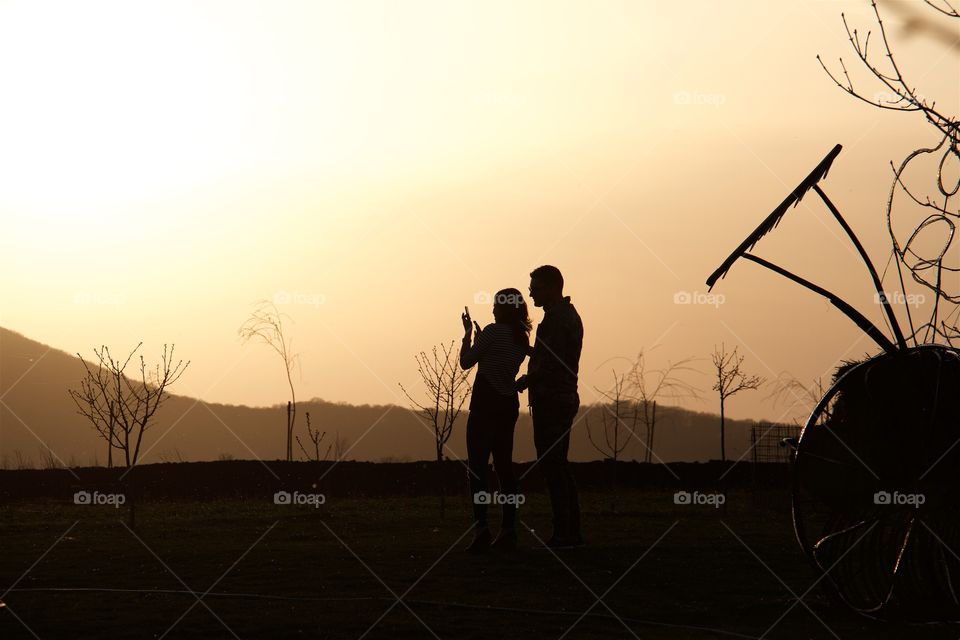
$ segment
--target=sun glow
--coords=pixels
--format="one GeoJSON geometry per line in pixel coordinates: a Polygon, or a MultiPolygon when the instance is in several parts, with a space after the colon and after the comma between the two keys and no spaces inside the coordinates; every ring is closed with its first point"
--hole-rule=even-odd
{"type": "MultiPolygon", "coordinates": [[[[292,133],[297,129],[309,144],[313,163],[336,153],[335,124],[342,118],[337,100],[325,99],[324,88],[336,90],[329,78],[318,83],[317,91],[290,98],[296,87],[281,37],[257,21],[256,8],[237,4],[217,23],[197,5],[166,3],[160,6],[118,2],[104,4],[64,3],[53,13],[29,3],[5,7],[5,18],[0,27],[0,82],[6,95],[0,106],[0,171],[5,178],[0,208],[21,215],[65,223],[82,218],[83,224],[114,223],[152,199],[167,199],[196,189],[226,189],[253,176],[263,178],[300,162],[305,151],[292,133]],[[302,130],[308,113],[312,131],[302,130]]],[[[341,68],[341,79],[350,72],[341,68]]]]}

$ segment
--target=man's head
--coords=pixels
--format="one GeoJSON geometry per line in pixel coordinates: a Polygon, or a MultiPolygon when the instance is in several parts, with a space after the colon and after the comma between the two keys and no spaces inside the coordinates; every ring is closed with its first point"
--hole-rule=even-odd
{"type": "Polygon", "coordinates": [[[563,278],[561,272],[556,267],[549,265],[543,265],[533,270],[530,274],[530,282],[529,293],[536,307],[541,307],[558,302],[563,299],[563,278]]]}

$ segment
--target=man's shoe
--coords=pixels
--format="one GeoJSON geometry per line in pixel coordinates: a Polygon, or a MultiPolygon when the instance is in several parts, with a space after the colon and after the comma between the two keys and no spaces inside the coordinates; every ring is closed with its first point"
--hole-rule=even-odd
{"type": "Polygon", "coordinates": [[[469,553],[483,553],[489,550],[491,543],[491,535],[489,530],[484,529],[474,535],[472,542],[464,550],[469,553]]]}
{"type": "Polygon", "coordinates": [[[554,535],[547,541],[546,546],[551,549],[568,549],[575,548],[583,544],[582,540],[578,540],[571,537],[554,535]]]}
{"type": "Polygon", "coordinates": [[[514,550],[517,546],[517,535],[515,530],[511,529],[501,530],[500,532],[490,546],[495,549],[502,550],[514,550]]]}

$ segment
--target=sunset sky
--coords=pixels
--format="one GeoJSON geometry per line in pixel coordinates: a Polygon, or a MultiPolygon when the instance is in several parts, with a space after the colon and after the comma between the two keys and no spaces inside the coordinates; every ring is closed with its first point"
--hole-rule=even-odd
{"type": "MultiPolygon", "coordinates": [[[[483,293],[514,286],[526,292],[530,270],[546,262],[560,267],[585,326],[580,399],[592,403],[620,360],[659,344],[649,355],[650,367],[697,356],[706,401],[685,406],[714,411],[707,361],[714,344],[740,345],[750,372],[771,378],[786,370],[804,380],[828,375],[839,360],[877,352],[874,344],[826,301],[750,263],[738,263],[714,290],[723,304],[675,304],[676,294],[706,292],[705,279],[837,142],[845,146],[823,184],[882,270],[890,249],[883,213],[893,162],[939,138],[917,115],[882,112],[843,93],[821,70],[817,53],[836,71],[840,54],[866,96],[881,91],[853,57],[839,14],[864,31],[875,26],[868,1],[411,2],[93,2],[58,4],[0,1],[0,265],[0,325],[56,348],[89,356],[100,343],[122,352],[140,341],[153,360],[169,341],[193,364],[172,391],[218,402],[266,405],[287,400],[281,365],[267,347],[242,344],[236,333],[258,299],[278,300],[302,363],[297,396],[355,403],[404,403],[397,383],[416,384],[415,353],[463,335],[459,315],[466,304],[482,326],[493,319],[483,293]]],[[[759,244],[755,252],[836,291],[881,325],[866,271],[828,212],[811,197],[759,244]]],[[[960,112],[960,50],[902,25],[920,3],[880,3],[895,52],[907,78],[949,114],[960,112]]],[[[736,397],[727,410],[733,417],[785,418],[759,391],[736,397]]]]}

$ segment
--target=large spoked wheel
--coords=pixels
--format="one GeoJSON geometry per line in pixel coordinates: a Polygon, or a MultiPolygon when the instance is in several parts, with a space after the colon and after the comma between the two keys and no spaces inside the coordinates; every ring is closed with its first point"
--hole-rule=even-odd
{"type": "Polygon", "coordinates": [[[847,367],[817,405],[800,435],[793,470],[793,519],[797,540],[829,592],[857,612],[876,617],[920,622],[927,621],[960,620],[960,379],[960,350],[938,345],[922,345],[897,354],[882,354],[847,367]]]}

